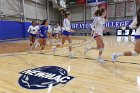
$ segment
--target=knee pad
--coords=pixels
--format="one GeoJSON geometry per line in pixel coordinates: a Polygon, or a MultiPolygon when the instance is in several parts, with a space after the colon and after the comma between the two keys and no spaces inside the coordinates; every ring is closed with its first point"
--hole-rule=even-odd
{"type": "Polygon", "coordinates": [[[134,56],[138,56],[139,54],[139,53],[135,51],[131,51],[133,57],[134,56]]]}
{"type": "Polygon", "coordinates": [[[104,48],[99,48],[99,51],[102,52],[103,52],[104,48]]]}

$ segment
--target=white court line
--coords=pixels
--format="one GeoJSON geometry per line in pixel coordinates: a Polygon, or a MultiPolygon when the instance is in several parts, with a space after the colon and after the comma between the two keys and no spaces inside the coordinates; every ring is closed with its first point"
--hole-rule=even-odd
{"type": "MultiPolygon", "coordinates": [[[[0,57],[5,57],[17,55],[22,55],[31,54],[26,52],[29,52],[27,51],[25,52],[20,52],[10,53],[0,54],[0,57]]],[[[79,37],[77,38],[85,39],[81,41],[83,42],[80,42],[80,44],[74,44],[73,48],[74,46],[74,48],[77,47],[84,45],[88,44],[87,43],[83,41],[89,41],[88,40],[84,38],[79,37]]],[[[55,51],[65,50],[63,49],[68,49],[68,47],[63,47],[65,48],[60,48],[57,50],[55,51]]],[[[52,52],[50,49],[50,51],[44,50],[44,52],[52,52]]],[[[35,52],[40,52],[38,51],[33,51],[33,54],[35,54],[35,52]]]]}

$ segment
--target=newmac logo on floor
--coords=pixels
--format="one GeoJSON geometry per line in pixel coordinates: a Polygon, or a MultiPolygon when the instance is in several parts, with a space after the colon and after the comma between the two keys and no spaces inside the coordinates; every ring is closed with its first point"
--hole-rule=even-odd
{"type": "Polygon", "coordinates": [[[19,81],[18,81],[21,86],[28,89],[42,89],[49,88],[50,84],[51,86],[55,86],[59,84],[65,84],[74,78],[75,77],[69,76],[68,75],[68,74],[66,70],[60,67],[52,66],[46,66],[37,68],[33,69],[30,69],[20,72],[21,76],[19,79],[19,81]]]}

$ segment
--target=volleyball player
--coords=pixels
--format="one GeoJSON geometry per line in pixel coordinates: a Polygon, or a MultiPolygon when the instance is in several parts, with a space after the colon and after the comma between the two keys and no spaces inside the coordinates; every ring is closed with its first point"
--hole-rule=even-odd
{"type": "Polygon", "coordinates": [[[62,30],[59,24],[57,24],[57,29],[56,27],[54,31],[56,32],[54,32],[57,40],[57,44],[60,45],[61,43],[61,37],[62,31],[60,30],[62,30]]]}
{"type": "Polygon", "coordinates": [[[42,53],[45,53],[43,51],[46,45],[46,40],[47,42],[46,38],[47,40],[48,28],[48,20],[44,20],[41,25],[40,27],[39,34],[39,40],[41,49],[40,53],[44,54],[42,53]]]}
{"type": "Polygon", "coordinates": [[[32,21],[32,25],[30,26],[29,26],[28,30],[30,41],[30,50],[32,50],[35,44],[36,36],[37,33],[39,29],[39,26],[37,26],[37,22],[36,21],[32,21]]]}
{"type": "Polygon", "coordinates": [[[50,23],[48,26],[48,35],[49,41],[49,45],[52,45],[53,43],[53,36],[52,38],[53,29],[50,23]]]}
{"type": "Polygon", "coordinates": [[[140,7],[137,12],[137,16],[134,21],[130,24],[129,28],[132,28],[130,29],[136,28],[136,32],[134,38],[135,36],[136,43],[133,51],[129,51],[117,53],[113,53],[112,57],[112,61],[115,62],[116,62],[117,58],[121,56],[138,56],[140,52],[140,7]]]}
{"type": "MultiPolygon", "coordinates": [[[[69,46],[69,58],[72,58],[73,57],[72,50],[72,37],[71,36],[72,32],[73,32],[75,31],[71,29],[70,18],[71,18],[71,14],[68,12],[65,13],[65,18],[63,22],[63,27],[62,40],[62,47],[67,39],[68,40],[69,46]]],[[[53,50],[53,54],[55,54],[55,51],[56,47],[53,47],[52,52],[53,50]]]]}
{"type": "Polygon", "coordinates": [[[100,9],[96,10],[95,15],[97,17],[94,17],[93,22],[91,27],[92,31],[93,37],[96,41],[97,46],[93,46],[89,48],[85,48],[85,52],[84,52],[86,55],[86,52],[92,49],[98,49],[99,51],[99,55],[97,61],[100,62],[104,62],[104,60],[102,56],[103,51],[104,49],[103,34],[104,27],[105,21],[104,17],[106,16],[106,10],[102,8],[103,9],[100,9]]]}

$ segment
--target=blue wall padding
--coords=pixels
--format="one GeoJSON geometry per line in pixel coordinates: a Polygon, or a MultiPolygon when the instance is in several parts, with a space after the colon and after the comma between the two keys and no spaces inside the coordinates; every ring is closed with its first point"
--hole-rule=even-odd
{"type": "Polygon", "coordinates": [[[17,38],[23,38],[22,25],[22,23],[18,22],[4,21],[0,21],[0,40],[6,39],[17,38]]]}
{"type": "Polygon", "coordinates": [[[28,22],[21,23],[21,22],[6,21],[0,21],[0,40],[11,39],[21,38],[25,38],[28,37],[27,28],[28,30],[28,27],[32,24],[28,22]]]}
{"type": "Polygon", "coordinates": [[[24,38],[29,37],[29,33],[27,31],[29,27],[31,24],[32,23],[26,22],[23,23],[23,28],[24,38]]]}

